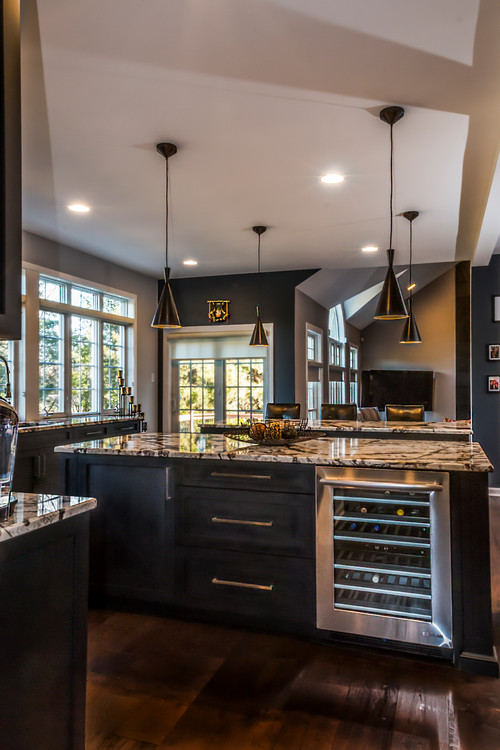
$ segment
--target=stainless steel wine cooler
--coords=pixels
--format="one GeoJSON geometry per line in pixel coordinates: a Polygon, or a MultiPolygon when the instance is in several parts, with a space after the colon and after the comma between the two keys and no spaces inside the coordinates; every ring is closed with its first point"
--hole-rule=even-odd
{"type": "Polygon", "coordinates": [[[452,649],[452,618],[449,495],[449,479],[446,473],[344,468],[318,468],[317,476],[317,628],[448,649],[452,649]]]}

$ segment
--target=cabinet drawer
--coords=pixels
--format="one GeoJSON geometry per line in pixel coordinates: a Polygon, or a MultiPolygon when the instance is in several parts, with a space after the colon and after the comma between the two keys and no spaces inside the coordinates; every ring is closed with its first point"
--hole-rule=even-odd
{"type": "Polygon", "coordinates": [[[176,491],[176,540],[177,544],[225,549],[244,550],[273,554],[308,557],[313,558],[315,553],[314,524],[314,498],[308,495],[270,492],[263,494],[240,490],[236,493],[230,490],[178,487],[176,491]]]}
{"type": "Polygon", "coordinates": [[[108,424],[106,427],[106,432],[107,436],[113,436],[117,435],[137,433],[139,430],[139,423],[136,421],[129,421],[125,422],[108,424]]]}
{"type": "Polygon", "coordinates": [[[96,440],[101,438],[106,435],[106,427],[103,425],[96,425],[83,428],[76,428],[73,436],[74,440],[78,442],[82,441],[91,440],[96,440]]]}
{"type": "Polygon", "coordinates": [[[315,574],[313,561],[226,552],[213,553],[203,550],[181,555],[177,562],[177,599],[181,605],[244,615],[254,615],[289,621],[298,621],[313,624],[315,619],[315,574]]]}
{"type": "Polygon", "coordinates": [[[197,461],[181,462],[176,473],[178,483],[184,485],[244,489],[270,492],[282,490],[292,492],[314,493],[315,489],[314,470],[313,466],[286,465],[273,463],[255,463],[251,461],[234,461],[228,462],[221,460],[217,461],[197,461]]]}

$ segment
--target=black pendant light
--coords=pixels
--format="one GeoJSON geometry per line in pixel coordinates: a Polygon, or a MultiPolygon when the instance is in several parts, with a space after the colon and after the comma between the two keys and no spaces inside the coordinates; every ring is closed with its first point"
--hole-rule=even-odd
{"type": "Polygon", "coordinates": [[[409,293],[408,304],[409,316],[405,322],[400,341],[403,344],[416,344],[423,343],[413,313],[413,290],[415,286],[412,279],[412,221],[419,216],[419,211],[407,211],[402,214],[410,222],[410,239],[409,243],[410,251],[409,276],[409,282],[408,289],[409,293]]]}
{"type": "Polygon", "coordinates": [[[373,318],[385,320],[398,319],[406,318],[408,315],[400,287],[393,268],[394,250],[392,246],[393,222],[393,125],[401,119],[404,115],[404,109],[399,106],[392,106],[382,109],[379,116],[382,121],[390,125],[390,227],[389,248],[387,252],[389,265],[381,294],[378,303],[376,312],[373,318]]]}
{"type": "MultiPolygon", "coordinates": [[[[263,324],[262,323],[260,315],[260,306],[256,305],[257,320],[249,343],[250,346],[269,346],[268,341],[263,324]]],[[[260,249],[261,241],[261,235],[266,231],[267,227],[263,226],[255,226],[251,228],[258,236],[258,274],[261,274],[261,253],[260,249]]]]}
{"type": "Polygon", "coordinates": [[[174,144],[168,143],[158,143],[155,149],[166,159],[166,194],[165,229],[166,259],[164,273],[165,281],[151,326],[157,328],[176,328],[181,327],[181,324],[169,282],[170,272],[168,265],[168,195],[169,170],[168,158],[177,153],[177,148],[174,144]]]}

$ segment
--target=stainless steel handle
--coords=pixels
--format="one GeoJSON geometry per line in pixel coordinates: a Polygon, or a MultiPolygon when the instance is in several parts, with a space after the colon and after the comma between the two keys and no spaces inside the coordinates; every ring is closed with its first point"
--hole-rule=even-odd
{"type": "Polygon", "coordinates": [[[214,577],[212,580],[212,584],[229,586],[243,588],[247,588],[268,591],[272,591],[274,588],[274,584],[267,585],[234,581],[229,580],[221,579],[214,577]]]}
{"type": "Polygon", "coordinates": [[[427,492],[440,491],[444,488],[439,483],[409,483],[387,482],[382,482],[366,480],[352,480],[348,478],[331,479],[323,478],[319,480],[321,484],[336,487],[341,487],[346,489],[353,488],[358,488],[378,490],[381,489],[409,491],[420,491],[427,492]]]}
{"type": "Polygon", "coordinates": [[[84,432],[85,436],[96,435],[100,434],[99,435],[103,433],[103,431],[101,428],[100,430],[88,431],[84,432]]]}
{"type": "Polygon", "coordinates": [[[211,472],[210,476],[217,477],[235,478],[238,479],[242,478],[249,479],[255,479],[268,480],[272,479],[272,475],[267,475],[247,474],[235,473],[217,472],[213,471],[215,472],[211,472]]]}
{"type": "Polygon", "coordinates": [[[264,527],[273,527],[273,521],[259,521],[245,520],[224,518],[216,517],[212,517],[211,521],[214,523],[226,524],[243,525],[255,526],[264,527]]]}

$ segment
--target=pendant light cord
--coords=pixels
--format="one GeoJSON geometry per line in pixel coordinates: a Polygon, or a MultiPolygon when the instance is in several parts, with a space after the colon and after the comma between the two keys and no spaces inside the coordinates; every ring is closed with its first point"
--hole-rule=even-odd
{"type": "Polygon", "coordinates": [[[166,159],[166,177],[165,208],[165,246],[166,250],[165,255],[166,258],[165,267],[168,268],[168,242],[169,238],[168,233],[168,224],[169,208],[168,204],[169,192],[169,162],[167,157],[166,159]]]}
{"type": "Polygon", "coordinates": [[[392,249],[393,225],[393,191],[394,187],[393,182],[393,123],[390,126],[390,233],[389,248],[392,249]]]}
{"type": "Polygon", "coordinates": [[[259,233],[258,240],[258,272],[260,275],[261,269],[261,236],[259,233]]]}
{"type": "MultiPolygon", "coordinates": [[[[411,288],[412,282],[412,225],[413,221],[410,221],[410,254],[409,275],[409,284],[411,288]]],[[[410,298],[412,295],[412,291],[413,291],[410,287],[410,298]]]]}

